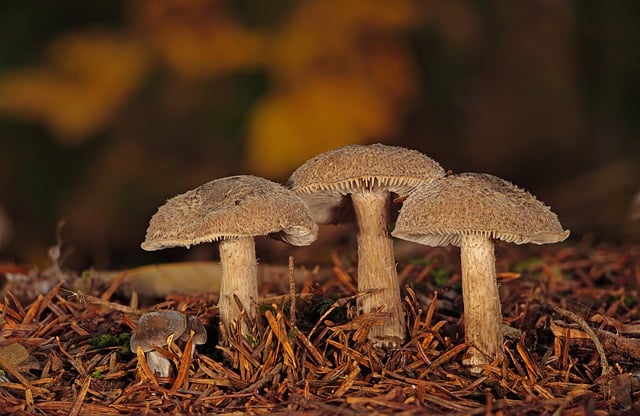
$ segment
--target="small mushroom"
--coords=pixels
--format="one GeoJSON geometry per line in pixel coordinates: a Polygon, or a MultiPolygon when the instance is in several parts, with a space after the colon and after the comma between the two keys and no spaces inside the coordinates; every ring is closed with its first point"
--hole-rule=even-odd
{"type": "MultiPolygon", "coordinates": [[[[178,246],[189,247],[196,244],[219,241],[220,260],[222,272],[219,303],[220,320],[229,332],[230,326],[240,315],[240,310],[234,299],[236,294],[248,316],[253,317],[252,301],[258,301],[257,270],[254,236],[270,236],[298,246],[307,245],[316,240],[317,227],[303,201],[295,194],[281,185],[266,179],[249,175],[240,175],[214,180],[169,200],[151,218],[142,249],[154,250],[178,246]]],[[[248,328],[243,323],[242,332],[248,335],[248,328]]]]}
{"type": "Polygon", "coordinates": [[[187,328],[187,318],[183,313],[176,311],[159,311],[145,313],[139,319],[135,329],[132,334],[130,341],[130,348],[134,353],[139,347],[143,350],[149,366],[153,373],[161,377],[169,377],[171,369],[170,361],[156,350],[156,348],[168,345],[183,334],[187,328]]]}
{"type": "Polygon", "coordinates": [[[559,242],[568,238],[569,232],[563,229],[556,215],[546,206],[529,193],[502,179],[488,174],[474,173],[461,173],[447,176],[418,187],[406,199],[401,209],[392,236],[431,246],[441,246],[452,244],[460,247],[465,328],[465,339],[471,346],[462,361],[475,373],[480,373],[482,364],[503,359],[502,314],[496,278],[493,238],[517,244],[531,243],[542,244],[559,242]]]}
{"type": "Polygon", "coordinates": [[[374,326],[369,333],[369,338],[378,346],[387,347],[395,345],[405,337],[404,315],[390,231],[390,203],[392,194],[402,197],[421,183],[446,174],[439,164],[420,152],[400,147],[377,144],[367,145],[350,145],[322,153],[304,163],[290,177],[287,186],[301,197],[310,208],[315,221],[320,224],[334,224],[351,221],[351,211],[355,213],[357,228],[358,260],[358,291],[371,293],[358,299],[358,308],[361,313],[368,313],[383,305],[390,318],[381,326],[374,326]]]}
{"type": "Polygon", "coordinates": [[[187,318],[187,327],[183,334],[179,338],[180,340],[185,342],[189,339],[191,330],[194,331],[192,348],[190,354],[193,356],[196,346],[206,343],[207,339],[207,333],[205,328],[198,318],[194,316],[190,315],[187,318]]]}

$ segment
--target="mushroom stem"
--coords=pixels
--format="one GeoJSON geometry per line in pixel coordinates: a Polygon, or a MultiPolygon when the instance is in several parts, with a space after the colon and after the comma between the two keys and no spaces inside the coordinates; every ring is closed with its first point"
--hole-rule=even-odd
{"type": "MultiPolygon", "coordinates": [[[[240,316],[240,311],[234,298],[234,294],[238,296],[248,316],[253,318],[253,311],[252,302],[258,300],[257,279],[257,267],[255,253],[255,244],[253,236],[227,239],[220,241],[219,245],[221,269],[222,273],[221,280],[219,300],[218,304],[221,322],[230,336],[232,324],[240,316]]],[[[242,332],[245,336],[249,333],[246,324],[242,324],[242,332]]]]}
{"type": "Polygon", "coordinates": [[[169,360],[161,354],[155,350],[152,350],[145,353],[145,357],[148,365],[154,375],[161,377],[169,377],[171,373],[171,364],[169,360]]]}
{"type": "Polygon", "coordinates": [[[384,311],[390,314],[389,318],[381,325],[374,325],[369,332],[369,339],[373,341],[376,346],[395,346],[404,339],[405,333],[404,315],[393,249],[393,242],[389,230],[389,215],[390,195],[385,191],[364,191],[351,193],[352,202],[357,221],[358,267],[358,291],[363,292],[372,291],[358,299],[358,309],[363,313],[368,313],[383,305],[384,311]]]}
{"type": "Polygon", "coordinates": [[[489,238],[479,235],[462,235],[460,247],[461,253],[462,289],[464,309],[465,333],[466,342],[472,345],[463,358],[463,364],[470,367],[472,373],[481,373],[480,365],[489,363],[497,359],[502,362],[503,356],[502,315],[495,268],[494,242],[489,238]]]}

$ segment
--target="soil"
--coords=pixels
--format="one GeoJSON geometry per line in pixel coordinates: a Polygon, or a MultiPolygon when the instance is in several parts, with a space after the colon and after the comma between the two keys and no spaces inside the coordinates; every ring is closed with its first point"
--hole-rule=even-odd
{"type": "Polygon", "coordinates": [[[374,348],[367,338],[368,330],[385,315],[383,311],[357,316],[354,311],[357,296],[354,269],[349,256],[335,255],[329,269],[302,269],[305,282],[290,294],[287,275],[264,288],[256,319],[248,320],[252,336],[219,333],[215,294],[172,294],[159,299],[139,299],[135,292],[125,297],[120,290],[128,275],[124,272],[108,282],[92,271],[79,275],[54,262],[50,268],[41,271],[9,264],[0,265],[5,281],[1,308],[0,361],[0,414],[22,415],[216,414],[221,413],[256,414],[354,415],[358,414],[571,415],[639,414],[640,410],[640,245],[605,246],[584,242],[542,248],[498,245],[496,253],[503,313],[505,362],[488,364],[476,375],[460,364],[466,349],[460,285],[459,252],[454,248],[425,249],[419,256],[398,266],[405,302],[409,338],[397,348],[386,351],[374,348]],[[177,310],[196,317],[207,327],[208,339],[190,355],[193,339],[177,340],[160,352],[171,360],[172,371],[169,377],[158,377],[151,372],[144,354],[129,349],[129,340],[140,314],[156,310],[177,310]],[[289,299],[297,298],[293,312],[289,299]]]}

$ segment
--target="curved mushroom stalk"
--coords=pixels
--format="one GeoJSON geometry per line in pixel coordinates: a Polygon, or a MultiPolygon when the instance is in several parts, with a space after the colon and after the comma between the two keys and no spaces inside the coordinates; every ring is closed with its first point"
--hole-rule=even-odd
{"type": "Polygon", "coordinates": [[[383,325],[374,325],[369,332],[369,337],[375,345],[387,348],[396,346],[403,341],[405,333],[404,314],[393,250],[393,242],[388,230],[390,197],[388,191],[370,192],[354,192],[351,197],[357,220],[358,266],[358,291],[366,294],[358,299],[358,310],[362,313],[367,313],[375,310],[382,305],[389,316],[383,325]]]}
{"type": "Polygon", "coordinates": [[[227,334],[232,334],[232,327],[234,323],[241,326],[243,335],[249,333],[246,323],[236,322],[241,312],[233,295],[237,296],[250,319],[254,317],[253,302],[257,302],[258,298],[257,279],[257,267],[255,253],[255,244],[253,236],[240,238],[222,240],[219,245],[222,274],[219,301],[218,305],[221,322],[225,327],[227,334]]]}
{"type": "Polygon", "coordinates": [[[494,247],[494,241],[482,235],[464,235],[461,240],[460,251],[461,258],[462,286],[464,313],[465,339],[471,346],[463,358],[463,364],[470,367],[472,372],[481,372],[481,365],[497,360],[502,361],[503,357],[502,317],[500,301],[496,277],[494,247]]]}

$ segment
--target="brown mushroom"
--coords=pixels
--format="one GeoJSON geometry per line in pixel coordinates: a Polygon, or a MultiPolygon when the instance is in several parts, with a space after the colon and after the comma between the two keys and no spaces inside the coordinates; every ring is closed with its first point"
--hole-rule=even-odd
{"type": "Polygon", "coordinates": [[[481,364],[503,359],[502,314],[496,278],[493,238],[517,244],[531,243],[540,244],[560,242],[568,238],[569,232],[563,229],[556,215],[546,206],[529,193],[504,180],[488,174],[474,173],[463,173],[446,176],[418,187],[406,199],[401,209],[392,236],[431,246],[441,246],[452,244],[460,247],[465,328],[465,339],[471,346],[462,361],[475,373],[481,372],[481,364]]]}
{"type": "Polygon", "coordinates": [[[207,334],[206,330],[204,326],[196,316],[190,315],[187,318],[187,327],[183,334],[178,338],[182,341],[188,341],[191,331],[194,331],[192,348],[189,354],[193,355],[197,345],[201,345],[207,342],[207,334]]]}
{"type": "Polygon", "coordinates": [[[400,147],[374,144],[370,145],[352,145],[328,151],[318,155],[301,165],[290,177],[287,186],[300,196],[310,208],[314,219],[321,224],[333,224],[350,221],[350,212],[354,211],[357,228],[358,260],[358,291],[371,293],[358,299],[358,311],[366,313],[383,306],[390,316],[382,326],[374,326],[368,336],[377,346],[394,346],[405,337],[404,315],[390,231],[390,207],[391,195],[405,196],[418,185],[433,178],[444,176],[445,172],[440,165],[420,152],[400,147]]]}
{"type": "Polygon", "coordinates": [[[171,367],[170,361],[156,350],[156,348],[163,347],[170,344],[173,340],[181,336],[185,331],[187,327],[187,318],[183,313],[176,311],[159,311],[144,313],[139,319],[136,325],[136,329],[132,333],[130,340],[130,349],[135,353],[139,347],[144,352],[149,366],[153,373],[161,377],[170,377],[171,367]]]}
{"type": "MultiPolygon", "coordinates": [[[[219,241],[220,260],[222,272],[219,303],[221,323],[230,331],[230,325],[240,316],[240,310],[234,299],[235,294],[249,316],[253,316],[252,302],[258,301],[257,280],[257,269],[254,236],[270,236],[298,246],[311,244],[317,237],[317,228],[308,209],[300,198],[282,185],[263,178],[247,175],[241,175],[214,180],[192,190],[168,200],[151,219],[142,248],[146,250],[154,250],[177,246],[189,247],[201,243],[219,241]]],[[[249,334],[246,325],[242,325],[243,334],[249,334]]]]}

